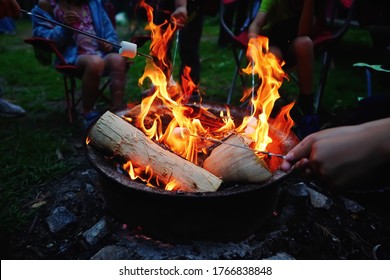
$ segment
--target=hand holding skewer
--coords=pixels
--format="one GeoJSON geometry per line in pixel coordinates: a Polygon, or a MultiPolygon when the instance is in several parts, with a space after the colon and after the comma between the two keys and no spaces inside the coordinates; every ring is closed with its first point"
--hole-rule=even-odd
{"type": "Polygon", "coordinates": [[[173,22],[176,23],[177,28],[180,29],[184,27],[186,22],[188,18],[187,11],[186,7],[179,7],[172,13],[171,17],[173,22]]]}

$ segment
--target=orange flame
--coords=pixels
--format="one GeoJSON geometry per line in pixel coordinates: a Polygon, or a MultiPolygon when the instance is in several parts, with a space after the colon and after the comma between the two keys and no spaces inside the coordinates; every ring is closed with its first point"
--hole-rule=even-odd
{"type": "MultiPolygon", "coordinates": [[[[251,116],[244,118],[243,123],[236,129],[241,133],[246,130],[246,136],[253,140],[255,149],[266,150],[269,143],[273,141],[269,134],[269,121],[275,102],[280,96],[278,91],[283,81],[287,77],[282,68],[283,65],[273,53],[269,52],[268,37],[259,36],[255,38],[251,38],[248,44],[247,55],[252,61],[243,71],[245,74],[258,76],[261,83],[257,90],[256,95],[250,100],[253,107],[253,111],[251,116]]],[[[283,133],[287,133],[293,124],[292,120],[289,116],[288,113],[292,106],[290,106],[280,112],[282,115],[277,119],[290,125],[282,125],[283,129],[288,129],[283,133]]],[[[250,93],[246,92],[242,99],[242,101],[248,98],[250,93]]]]}
{"type": "Polygon", "coordinates": [[[141,112],[136,121],[136,126],[145,132],[147,136],[165,144],[173,151],[183,157],[192,162],[197,163],[197,139],[188,135],[197,135],[200,131],[204,133],[206,132],[201,123],[198,119],[188,117],[188,107],[183,106],[188,100],[196,86],[190,78],[190,68],[185,69],[183,77],[183,91],[173,80],[171,74],[171,64],[166,54],[167,54],[171,40],[176,30],[176,22],[171,23],[166,21],[160,25],[153,24],[153,15],[151,6],[141,1],[141,6],[147,10],[149,24],[148,28],[152,34],[152,42],[150,48],[151,55],[156,59],[147,61],[143,76],[139,80],[139,84],[142,84],[146,78],[150,79],[155,89],[154,94],[143,99],[141,103],[141,112]],[[144,124],[145,117],[147,116],[151,107],[158,105],[166,108],[174,115],[164,132],[160,116],[156,115],[152,125],[148,129],[144,124]],[[186,136],[184,135],[178,135],[176,128],[190,133],[186,136]]]}
{"type": "MultiPolygon", "coordinates": [[[[270,134],[270,116],[275,102],[280,96],[278,91],[286,75],[283,71],[281,63],[268,49],[268,38],[264,37],[253,38],[249,41],[247,56],[252,58],[252,62],[242,71],[249,75],[254,75],[262,82],[251,99],[253,109],[251,114],[243,118],[242,122],[237,128],[231,117],[229,109],[226,110],[226,116],[222,111],[219,120],[220,126],[212,129],[203,125],[201,119],[201,114],[208,114],[207,110],[200,105],[199,113],[195,112],[190,106],[186,105],[192,93],[197,87],[190,78],[190,68],[186,68],[181,79],[182,86],[178,86],[171,76],[172,66],[166,54],[169,50],[169,46],[177,29],[175,21],[171,23],[166,21],[160,25],[153,24],[153,8],[141,0],[140,6],[146,9],[149,23],[147,29],[151,31],[152,39],[150,47],[150,53],[155,59],[147,60],[144,72],[138,82],[141,86],[148,78],[153,86],[154,90],[153,94],[143,99],[140,105],[142,110],[135,120],[135,126],[144,132],[146,136],[163,144],[180,156],[196,164],[198,160],[198,155],[202,150],[199,143],[201,139],[196,136],[208,136],[219,140],[228,134],[235,133],[243,134],[252,142],[251,147],[266,151],[270,143],[274,146],[284,140],[277,139],[270,134]],[[150,117],[150,109],[155,106],[160,106],[171,113],[172,117],[168,124],[164,124],[161,116],[156,113],[150,117]],[[153,118],[152,124],[145,125],[146,116],[153,118]]],[[[134,167],[130,161],[123,166],[132,179],[140,178],[149,185],[153,185],[150,180],[160,185],[158,178],[153,178],[153,170],[149,167],[134,167]]],[[[287,135],[294,123],[288,114],[293,104],[284,107],[273,121],[282,134],[287,135]]],[[[165,189],[172,190],[178,188],[174,178],[169,183],[165,185],[165,189]]],[[[251,90],[247,90],[243,95],[242,102],[251,96],[251,90]]]]}
{"type": "Polygon", "coordinates": [[[181,78],[182,83],[183,95],[182,93],[183,99],[183,104],[186,104],[194,91],[197,87],[192,80],[190,76],[191,68],[187,66],[185,66],[183,70],[183,74],[181,78]]]}

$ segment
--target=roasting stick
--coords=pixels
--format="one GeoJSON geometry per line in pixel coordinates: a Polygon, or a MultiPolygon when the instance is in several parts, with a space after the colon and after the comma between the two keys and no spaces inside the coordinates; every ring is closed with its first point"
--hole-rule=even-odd
{"type": "Polygon", "coordinates": [[[252,84],[251,101],[251,115],[253,115],[254,111],[254,106],[253,101],[255,97],[255,78],[254,65],[254,61],[252,61],[252,69],[251,78],[252,78],[251,80],[252,84]]]}
{"type": "Polygon", "coordinates": [[[94,35],[77,29],[72,27],[53,20],[47,18],[39,15],[33,14],[30,12],[23,9],[21,9],[22,12],[34,17],[36,17],[49,22],[63,27],[95,39],[112,45],[118,48],[120,48],[120,52],[123,51],[124,56],[128,56],[124,54],[128,54],[131,52],[143,57],[153,59],[153,57],[149,55],[142,53],[136,51],[136,49],[137,45],[133,43],[122,41],[121,44],[117,44],[104,39],[94,35]]]}
{"type": "Polygon", "coordinates": [[[173,68],[175,64],[177,53],[178,46],[179,42],[179,32],[181,31],[177,31],[176,34],[175,45],[174,49],[174,53],[172,67],[173,68]]]}
{"type": "Polygon", "coordinates": [[[199,138],[203,140],[206,140],[217,143],[231,146],[244,149],[247,150],[253,151],[254,153],[258,153],[265,154],[269,156],[273,156],[285,159],[285,155],[273,153],[272,152],[262,151],[254,149],[240,145],[229,143],[224,142],[220,140],[208,137],[204,137],[192,134],[189,134],[190,136],[199,138]]]}

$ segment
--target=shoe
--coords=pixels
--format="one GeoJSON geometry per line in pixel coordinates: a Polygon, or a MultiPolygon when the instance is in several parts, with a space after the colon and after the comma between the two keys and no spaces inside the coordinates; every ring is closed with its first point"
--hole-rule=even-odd
{"type": "Polygon", "coordinates": [[[374,246],[373,251],[373,258],[376,260],[389,260],[390,258],[390,248],[384,245],[380,244],[374,246]]]}
{"type": "Polygon", "coordinates": [[[302,139],[311,134],[320,130],[320,127],[318,117],[317,115],[306,115],[298,122],[297,129],[297,133],[299,138],[302,139]]]}
{"type": "Polygon", "coordinates": [[[199,90],[194,90],[190,97],[189,98],[187,103],[191,104],[196,103],[200,103],[202,99],[199,90]]]}
{"type": "Polygon", "coordinates": [[[12,103],[0,98],[0,116],[5,117],[11,117],[9,118],[16,117],[20,117],[25,115],[26,113],[26,111],[20,106],[12,103]]]}
{"type": "Polygon", "coordinates": [[[87,114],[83,114],[82,117],[82,125],[84,130],[86,130],[94,123],[98,120],[101,115],[101,113],[96,111],[92,111],[87,114]]]}

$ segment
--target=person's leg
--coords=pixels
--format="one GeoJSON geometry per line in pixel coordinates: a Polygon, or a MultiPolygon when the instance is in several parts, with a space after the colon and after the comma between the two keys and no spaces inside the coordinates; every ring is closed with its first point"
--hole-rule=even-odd
{"type": "Polygon", "coordinates": [[[126,63],[125,59],[121,56],[115,53],[112,53],[107,55],[104,59],[106,65],[106,69],[109,74],[111,82],[110,85],[111,99],[111,103],[110,110],[117,110],[123,106],[123,99],[126,81],[126,63]]]}
{"type": "Polygon", "coordinates": [[[86,115],[93,109],[95,103],[98,96],[99,87],[100,79],[102,75],[104,69],[104,65],[105,65],[104,61],[101,57],[94,55],[81,55],[78,59],[76,64],[83,70],[82,84],[81,88],[82,92],[82,106],[83,114],[86,115]]]}
{"type": "Polygon", "coordinates": [[[301,110],[303,111],[304,115],[314,113],[313,81],[314,63],[314,58],[313,43],[311,39],[307,36],[303,36],[295,39],[293,43],[293,49],[296,59],[296,66],[298,78],[300,93],[298,101],[301,110]]]}
{"type": "Polygon", "coordinates": [[[186,27],[180,30],[179,41],[179,50],[181,61],[180,74],[182,74],[185,66],[189,66],[191,69],[190,77],[197,86],[200,81],[200,72],[201,68],[200,61],[200,42],[203,30],[203,15],[198,10],[195,15],[192,19],[190,14],[189,16],[191,19],[186,26],[186,27]]]}
{"type": "MultiPolygon", "coordinates": [[[[165,29],[170,25],[172,26],[171,19],[171,15],[175,10],[174,1],[156,1],[157,3],[156,9],[154,9],[153,22],[157,25],[161,25],[161,30],[162,34],[165,33],[165,29]],[[163,25],[164,21],[167,23],[163,25]]],[[[167,50],[166,58],[162,60],[156,60],[154,61],[157,65],[163,72],[166,77],[168,82],[171,76],[172,72],[171,66],[172,62],[172,44],[176,37],[175,33],[173,35],[166,44],[167,50]]],[[[151,54],[159,52],[158,48],[153,49],[151,54]]]]}
{"type": "Polygon", "coordinates": [[[315,113],[313,89],[314,56],[313,43],[309,37],[305,36],[301,36],[296,38],[293,42],[293,50],[296,60],[296,67],[300,92],[298,98],[298,106],[302,117],[298,119],[297,128],[297,134],[302,139],[308,135],[317,131],[320,129],[320,125],[318,117],[315,113]]]}

